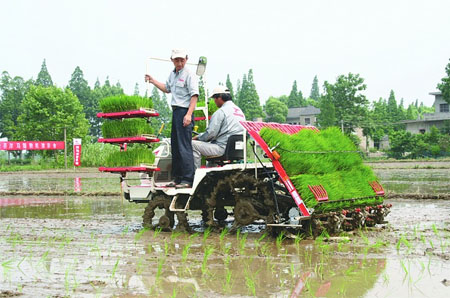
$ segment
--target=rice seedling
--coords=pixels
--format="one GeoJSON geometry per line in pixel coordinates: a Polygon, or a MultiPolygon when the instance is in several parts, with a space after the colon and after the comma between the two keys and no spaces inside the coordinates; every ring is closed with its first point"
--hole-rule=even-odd
{"type": "Polygon", "coordinates": [[[165,263],[165,258],[159,258],[158,263],[156,277],[155,275],[156,282],[158,282],[161,276],[164,263],[165,263]]]}
{"type": "Polygon", "coordinates": [[[251,295],[256,296],[256,288],[255,277],[248,271],[250,270],[245,269],[245,279],[247,288],[251,294],[251,295]]]}
{"type": "Polygon", "coordinates": [[[165,256],[167,256],[169,252],[169,244],[165,239],[164,242],[164,248],[165,256]]]}
{"type": "Polygon", "coordinates": [[[139,144],[133,144],[133,146],[130,145],[126,151],[119,151],[113,152],[106,157],[104,164],[108,167],[135,166],[139,166],[141,164],[153,164],[155,157],[151,150],[145,145],[139,144]]]}
{"type": "Polygon", "coordinates": [[[214,252],[214,248],[211,246],[207,246],[204,251],[203,261],[202,263],[201,270],[204,276],[207,272],[207,262],[210,255],[214,252]]]}
{"type": "Polygon", "coordinates": [[[232,282],[231,284],[232,278],[232,271],[228,268],[226,268],[226,270],[225,279],[223,284],[222,287],[225,293],[226,292],[231,292],[232,286],[232,282]]]}
{"type": "Polygon", "coordinates": [[[245,248],[247,240],[247,234],[245,234],[240,238],[239,243],[239,251],[240,255],[243,255],[244,253],[245,248]]]}
{"type": "Polygon", "coordinates": [[[171,240],[173,240],[177,238],[181,235],[182,235],[182,232],[172,232],[171,236],[171,240]]]}
{"type": "Polygon", "coordinates": [[[219,236],[220,242],[221,243],[223,243],[224,240],[229,231],[228,228],[225,227],[224,230],[223,228],[219,236]]]}
{"type": "Polygon", "coordinates": [[[172,296],[170,297],[175,298],[177,295],[177,291],[175,287],[173,289],[172,296]]]}
{"type": "Polygon", "coordinates": [[[203,242],[206,242],[212,230],[210,227],[208,227],[204,230],[203,237],[203,242]]]}
{"type": "Polygon", "coordinates": [[[138,110],[141,108],[145,108],[149,109],[153,108],[153,103],[151,98],[146,98],[138,96],[119,95],[115,96],[112,96],[101,99],[99,103],[100,108],[104,113],[115,112],[138,110]]]}
{"type": "Polygon", "coordinates": [[[9,275],[9,273],[13,268],[12,263],[13,265],[14,260],[12,259],[4,261],[1,264],[4,279],[8,279],[9,275]]]}
{"type": "Polygon", "coordinates": [[[110,138],[131,137],[140,136],[145,134],[150,135],[154,133],[153,129],[147,121],[146,119],[140,118],[134,118],[130,119],[116,120],[107,121],[103,123],[101,128],[102,130],[102,134],[104,138],[110,138]]]}
{"type": "Polygon", "coordinates": [[[368,182],[378,180],[370,168],[363,165],[362,159],[353,143],[336,128],[331,128],[318,132],[307,130],[302,130],[292,135],[285,134],[276,129],[264,128],[259,132],[270,147],[275,147],[280,154],[280,161],[308,207],[313,208],[317,211],[328,211],[372,204],[379,204],[384,199],[374,196],[373,190],[368,182]],[[329,201],[325,204],[319,204],[307,185],[319,185],[323,186],[328,194],[329,201]],[[353,201],[341,201],[350,198],[360,198],[353,201]]]}
{"type": "Polygon", "coordinates": [[[114,279],[116,273],[120,260],[120,258],[118,258],[113,267],[111,274],[111,279],[114,279]]]}
{"type": "Polygon", "coordinates": [[[284,232],[283,230],[277,237],[276,240],[276,245],[279,251],[281,249],[283,240],[285,239],[284,232]]]}
{"type": "Polygon", "coordinates": [[[190,241],[183,247],[182,256],[182,261],[184,264],[187,260],[187,259],[192,243],[190,241]]]}

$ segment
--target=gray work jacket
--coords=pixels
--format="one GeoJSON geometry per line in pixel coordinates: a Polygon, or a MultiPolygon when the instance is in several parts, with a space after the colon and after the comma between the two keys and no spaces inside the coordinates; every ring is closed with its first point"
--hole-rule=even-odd
{"type": "Polygon", "coordinates": [[[172,94],[171,106],[175,106],[179,107],[188,108],[190,103],[191,97],[199,94],[198,81],[196,74],[191,73],[191,71],[185,67],[178,72],[174,69],[170,74],[165,86],[168,92],[172,94]]]}
{"type": "Polygon", "coordinates": [[[216,144],[225,149],[229,136],[236,134],[242,134],[244,129],[238,121],[245,121],[245,116],[240,108],[231,101],[226,101],[221,108],[216,111],[212,116],[208,127],[205,132],[198,136],[198,140],[202,141],[209,142],[216,144]]]}

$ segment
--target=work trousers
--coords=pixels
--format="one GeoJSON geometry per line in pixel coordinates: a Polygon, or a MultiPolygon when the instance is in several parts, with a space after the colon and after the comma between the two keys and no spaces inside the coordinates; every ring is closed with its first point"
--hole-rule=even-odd
{"type": "Polygon", "coordinates": [[[192,143],[194,159],[194,164],[195,168],[199,168],[201,165],[201,157],[204,156],[209,157],[218,156],[222,156],[225,152],[225,148],[221,147],[218,145],[207,142],[195,140],[193,140],[192,143]]]}
{"type": "Polygon", "coordinates": [[[183,119],[189,108],[173,107],[172,120],[171,142],[172,164],[172,176],[177,183],[187,183],[192,184],[195,172],[194,165],[192,145],[192,134],[194,123],[193,116],[191,124],[185,127],[183,125],[183,119]]]}

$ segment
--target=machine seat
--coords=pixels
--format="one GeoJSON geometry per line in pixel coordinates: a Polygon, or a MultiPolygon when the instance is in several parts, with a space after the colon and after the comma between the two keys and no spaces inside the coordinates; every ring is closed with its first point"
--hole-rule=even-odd
{"type": "Polygon", "coordinates": [[[237,135],[231,135],[228,140],[227,143],[224,154],[221,156],[211,156],[205,158],[209,163],[213,163],[221,165],[244,159],[244,153],[243,134],[237,135]]]}

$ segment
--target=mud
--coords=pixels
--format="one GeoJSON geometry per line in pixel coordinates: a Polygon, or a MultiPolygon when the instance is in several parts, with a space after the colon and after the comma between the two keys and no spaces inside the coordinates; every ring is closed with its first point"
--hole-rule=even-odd
{"type": "MultiPolygon", "coordinates": [[[[272,239],[264,235],[262,225],[253,225],[238,234],[210,233],[203,231],[199,212],[190,212],[189,219],[195,233],[189,234],[142,230],[142,215],[145,206],[124,201],[118,196],[9,196],[0,196],[0,234],[0,297],[27,296],[43,296],[47,297],[80,296],[92,297],[103,296],[205,297],[244,296],[275,297],[333,297],[337,296],[358,297],[448,297],[449,291],[445,281],[450,280],[450,202],[446,200],[422,200],[406,198],[387,199],[393,206],[386,225],[329,238],[322,236],[316,239],[272,239]]],[[[31,179],[30,191],[39,191],[40,185],[32,180],[59,179],[41,174],[18,174],[12,178],[1,176],[2,185],[17,185],[14,180],[31,179]]],[[[110,179],[118,184],[117,176],[87,174],[81,177],[82,184],[96,189],[94,181],[83,184],[85,179],[97,179],[107,187],[110,179]]],[[[444,190],[449,187],[442,174],[442,180],[431,181],[444,190]]],[[[59,190],[70,187],[62,179],[53,188],[59,190]]],[[[388,179],[394,175],[386,171],[388,179]]],[[[66,178],[73,180],[75,176],[66,178]]]]}

